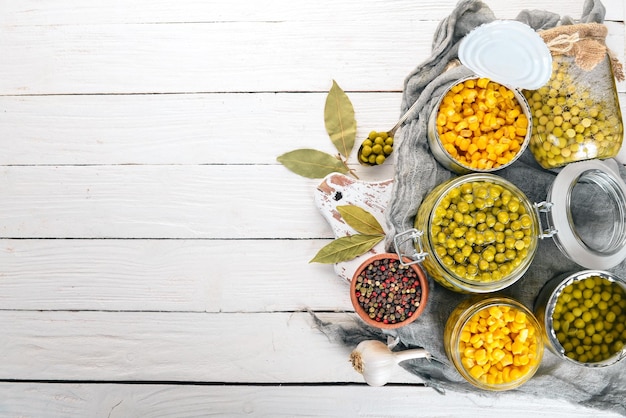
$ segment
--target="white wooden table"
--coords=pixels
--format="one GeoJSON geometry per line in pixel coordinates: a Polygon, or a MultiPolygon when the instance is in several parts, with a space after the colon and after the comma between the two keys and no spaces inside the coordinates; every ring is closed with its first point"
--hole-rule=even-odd
{"type": "MultiPolygon", "coordinates": [[[[331,342],[315,328],[305,307],[322,313],[323,317],[341,320],[352,316],[347,286],[328,265],[307,263],[333,233],[314,205],[313,191],[319,181],[300,178],[277,163],[276,156],[299,147],[334,152],[323,125],[323,102],[334,78],[348,93],[355,107],[359,139],[373,129],[389,129],[398,118],[404,77],[429,55],[432,36],[438,22],[453,10],[456,0],[334,0],[308,1],[191,0],[77,1],[0,0],[0,393],[0,417],[281,416],[484,416],[588,416],[594,412],[567,404],[524,398],[497,400],[477,396],[439,395],[399,367],[390,386],[369,388],[347,362],[350,348],[331,342]]],[[[538,8],[579,17],[584,0],[488,0],[498,18],[514,18],[523,8],[538,8]]],[[[624,61],[625,11],[623,0],[606,0],[609,44],[624,61]]],[[[381,180],[393,177],[392,163],[371,170],[356,166],[362,179],[381,180]]],[[[626,106],[626,83],[618,84],[623,110],[626,106]]]]}

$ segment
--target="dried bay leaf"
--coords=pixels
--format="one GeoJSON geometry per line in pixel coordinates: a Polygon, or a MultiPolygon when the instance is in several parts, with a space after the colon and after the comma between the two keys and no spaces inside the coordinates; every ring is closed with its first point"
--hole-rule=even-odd
{"type": "Polygon", "coordinates": [[[341,155],[347,158],[352,150],[355,141],[356,133],[356,122],[353,105],[348,97],[333,79],[332,86],[327,96],[325,104],[324,115],[325,126],[328,134],[331,140],[341,155]]]}
{"type": "Polygon", "coordinates": [[[309,178],[322,178],[331,173],[336,172],[346,174],[350,171],[341,160],[334,156],[324,152],[313,149],[299,149],[285,153],[277,158],[277,161],[296,174],[309,178]]]}
{"type": "Polygon", "coordinates": [[[369,235],[384,234],[384,231],[382,227],[375,217],[365,210],[355,205],[346,205],[344,206],[337,206],[337,209],[346,223],[355,230],[361,234],[369,235]]]}
{"type": "Polygon", "coordinates": [[[330,264],[350,260],[369,251],[377,244],[384,239],[384,235],[369,235],[357,234],[338,238],[322,248],[318,252],[310,262],[314,262],[330,264]]]}

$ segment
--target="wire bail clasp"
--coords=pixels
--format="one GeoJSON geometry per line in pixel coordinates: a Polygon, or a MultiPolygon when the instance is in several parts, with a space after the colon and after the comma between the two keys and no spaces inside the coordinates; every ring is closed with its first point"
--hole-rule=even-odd
{"type": "Polygon", "coordinates": [[[420,263],[425,259],[428,253],[423,250],[422,237],[424,232],[413,228],[394,236],[394,243],[395,251],[399,258],[400,264],[404,266],[420,263]],[[413,252],[410,254],[403,254],[401,248],[407,241],[412,241],[413,245],[413,252]],[[408,262],[404,261],[405,257],[413,261],[408,262]]]}
{"type": "Polygon", "coordinates": [[[552,208],[554,204],[551,202],[544,201],[539,203],[533,203],[539,222],[539,224],[541,231],[538,237],[539,239],[549,238],[553,237],[558,231],[551,223],[549,214],[551,213],[552,208]],[[543,229],[543,225],[541,221],[541,215],[543,212],[545,215],[545,220],[548,228],[543,229]]]}

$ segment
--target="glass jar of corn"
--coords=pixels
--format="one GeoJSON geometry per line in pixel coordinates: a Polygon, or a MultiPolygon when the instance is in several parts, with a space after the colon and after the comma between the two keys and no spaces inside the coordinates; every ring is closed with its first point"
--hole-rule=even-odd
{"type": "Polygon", "coordinates": [[[524,305],[513,299],[501,296],[493,296],[485,298],[475,297],[466,300],[457,306],[448,319],[444,331],[444,346],[447,356],[461,375],[471,384],[484,390],[500,391],[514,389],[525,383],[535,374],[542,360],[544,347],[539,323],[531,312],[524,305]]]}
{"type": "Polygon", "coordinates": [[[427,135],[431,151],[438,162],[447,168],[459,174],[474,172],[493,172],[507,167],[517,160],[527,147],[530,138],[531,118],[528,104],[520,91],[508,87],[484,77],[472,77],[458,81],[448,88],[439,100],[429,118],[427,135]]]}

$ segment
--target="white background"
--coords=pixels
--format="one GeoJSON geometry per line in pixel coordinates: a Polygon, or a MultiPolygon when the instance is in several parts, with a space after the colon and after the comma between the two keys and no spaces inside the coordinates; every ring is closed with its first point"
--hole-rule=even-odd
{"type": "MultiPolygon", "coordinates": [[[[590,416],[591,412],[562,402],[510,397],[498,399],[453,394],[439,395],[399,368],[386,388],[370,388],[348,363],[350,348],[331,342],[315,328],[305,308],[321,312],[326,319],[346,320],[352,317],[347,284],[335,275],[332,266],[307,263],[334,235],[315,206],[312,193],[319,181],[300,178],[277,163],[276,156],[299,147],[334,152],[323,125],[324,100],[334,78],[348,94],[355,108],[359,139],[372,130],[386,130],[398,120],[404,76],[430,55],[431,40],[438,22],[454,10],[454,0],[344,0],[300,1],[196,0],[74,1],[0,0],[0,291],[0,417],[255,416],[533,416],[590,416]]],[[[513,19],[520,10],[538,8],[579,17],[584,0],[487,1],[498,18],[513,19]]],[[[609,45],[624,63],[625,12],[623,0],[606,0],[609,45]]],[[[392,161],[379,168],[356,167],[362,180],[383,180],[393,177],[392,161]]],[[[626,103],[626,83],[618,84],[622,109],[626,103]]]]}

